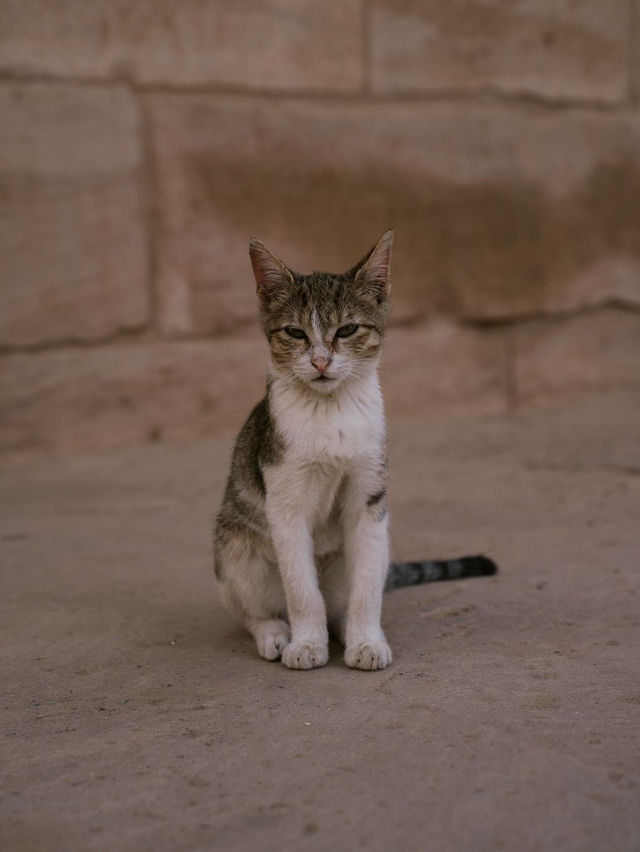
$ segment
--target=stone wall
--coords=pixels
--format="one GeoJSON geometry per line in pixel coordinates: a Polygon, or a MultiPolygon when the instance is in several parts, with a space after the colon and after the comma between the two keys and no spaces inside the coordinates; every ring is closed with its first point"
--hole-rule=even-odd
{"type": "Polygon", "coordinates": [[[5,452],[69,450],[204,434],[238,425],[262,389],[266,351],[257,330],[247,242],[257,235],[299,270],[348,268],[390,224],[395,227],[394,309],[383,372],[391,415],[501,411],[584,390],[640,384],[640,0],[525,0],[517,4],[461,0],[265,0],[234,3],[217,0],[3,0],[0,9],[0,444],[5,452]]]}

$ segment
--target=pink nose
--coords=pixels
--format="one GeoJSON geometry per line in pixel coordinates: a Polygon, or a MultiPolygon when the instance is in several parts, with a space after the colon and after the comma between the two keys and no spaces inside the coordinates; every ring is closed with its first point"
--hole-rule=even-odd
{"type": "Polygon", "coordinates": [[[323,355],[318,355],[311,358],[311,362],[313,366],[317,369],[320,374],[324,373],[331,362],[332,359],[323,355]]]}

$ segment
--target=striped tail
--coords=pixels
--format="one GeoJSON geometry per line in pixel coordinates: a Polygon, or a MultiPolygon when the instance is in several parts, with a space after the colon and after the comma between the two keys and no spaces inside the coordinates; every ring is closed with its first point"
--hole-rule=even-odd
{"type": "Polygon", "coordinates": [[[385,587],[385,591],[390,591],[398,588],[430,582],[463,579],[472,577],[491,576],[497,572],[497,566],[492,560],[482,555],[476,555],[450,560],[395,563],[390,564],[385,587]]]}

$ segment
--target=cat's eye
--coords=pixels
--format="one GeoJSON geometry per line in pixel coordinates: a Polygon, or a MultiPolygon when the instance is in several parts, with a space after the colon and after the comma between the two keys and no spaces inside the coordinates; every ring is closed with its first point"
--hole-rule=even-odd
{"type": "Polygon", "coordinates": [[[286,326],[284,330],[286,334],[293,338],[302,340],[306,338],[306,333],[301,329],[296,327],[290,326],[286,326]]]}
{"type": "Polygon", "coordinates": [[[337,329],[335,336],[338,338],[343,338],[348,337],[354,334],[358,329],[359,325],[355,323],[349,323],[337,329]]]}

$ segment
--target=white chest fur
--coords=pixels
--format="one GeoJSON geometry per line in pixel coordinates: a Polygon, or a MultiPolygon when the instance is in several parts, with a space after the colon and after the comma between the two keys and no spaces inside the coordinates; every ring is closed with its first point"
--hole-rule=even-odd
{"type": "Polygon", "coordinates": [[[270,390],[271,413],[278,433],[282,436],[285,445],[284,456],[279,463],[264,470],[270,520],[286,518],[289,524],[296,518],[303,519],[313,533],[316,554],[335,551],[341,527],[335,523],[335,506],[339,491],[348,486],[355,502],[360,504],[371,490],[368,484],[378,481],[385,433],[382,398],[376,374],[372,374],[361,382],[345,388],[341,394],[334,397],[314,397],[277,380],[272,383],[270,390]]]}
{"type": "Polygon", "coordinates": [[[335,396],[312,396],[286,384],[275,381],[271,389],[272,414],[278,432],[285,439],[287,460],[298,459],[303,462],[325,462],[342,465],[360,457],[378,456],[384,437],[384,416],[382,398],[377,376],[373,373],[361,382],[344,388],[335,396]]]}

